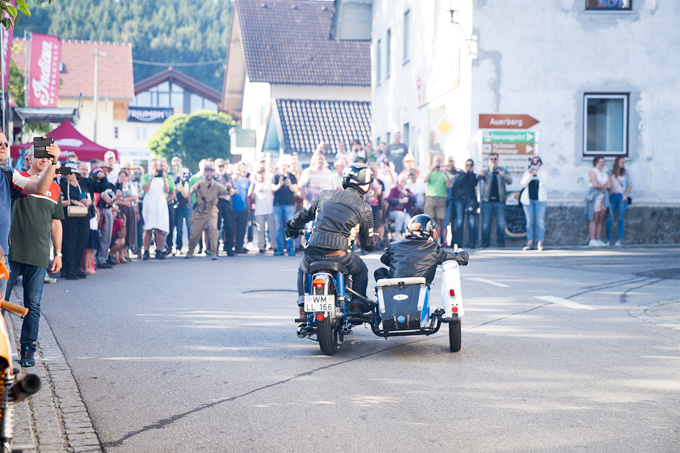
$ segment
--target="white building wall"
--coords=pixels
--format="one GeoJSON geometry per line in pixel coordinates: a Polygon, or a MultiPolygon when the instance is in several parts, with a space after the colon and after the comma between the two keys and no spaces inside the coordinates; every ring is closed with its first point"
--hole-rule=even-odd
{"type": "MultiPolygon", "coordinates": [[[[102,146],[113,148],[113,101],[103,98],[98,101],[97,112],[97,136],[95,141],[94,132],[95,125],[94,104],[93,99],[82,99],[80,106],[79,121],[74,126],[77,130],[89,139],[94,141],[102,146]]],[[[78,108],[79,102],[77,98],[59,98],[58,103],[58,107],[71,108],[78,108]]]]}
{"type": "MultiPolygon", "coordinates": [[[[672,184],[677,166],[675,131],[680,119],[680,111],[677,106],[680,90],[679,63],[671,56],[680,54],[680,2],[649,0],[633,0],[631,12],[585,12],[585,1],[560,0],[541,2],[533,0],[508,0],[503,2],[475,1],[474,31],[479,37],[478,59],[472,63],[472,114],[473,137],[477,132],[477,118],[480,113],[530,114],[541,122],[531,129],[539,133],[538,149],[549,177],[546,182],[550,203],[582,203],[588,187],[587,173],[592,167],[592,157],[583,157],[583,96],[587,92],[630,93],[629,105],[627,166],[634,180],[633,196],[635,203],[679,205],[680,185],[672,184]]],[[[611,168],[612,158],[607,158],[607,168],[611,168]]]]}
{"type": "Polygon", "coordinates": [[[412,0],[376,0],[373,5],[372,46],[372,104],[373,140],[386,141],[388,131],[392,142],[396,131],[402,132],[402,140],[416,156],[417,164],[421,167],[429,166],[431,152],[442,152],[447,156],[454,156],[459,167],[469,155],[470,127],[470,61],[471,57],[466,40],[471,34],[471,14],[472,2],[467,0],[456,2],[460,11],[456,17],[460,25],[452,23],[447,8],[448,2],[434,0],[425,2],[412,0]],[[409,60],[404,62],[404,13],[410,9],[409,48],[409,60]],[[391,30],[390,75],[387,75],[387,29],[391,30]],[[437,131],[437,126],[445,119],[452,128],[445,135],[437,131]],[[409,135],[407,144],[404,135],[404,126],[409,123],[409,135]],[[380,39],[380,70],[377,69],[378,41],[380,39]]]}
{"type": "Polygon", "coordinates": [[[149,150],[147,144],[150,139],[162,128],[163,123],[128,122],[127,120],[114,120],[113,128],[118,127],[118,138],[113,140],[114,144],[113,147],[119,151],[121,164],[128,161],[135,165],[144,164],[154,157],[149,150]]]}
{"type": "Polygon", "coordinates": [[[269,83],[254,83],[250,82],[246,74],[246,80],[244,88],[242,115],[242,127],[245,129],[254,129],[256,132],[256,148],[257,152],[261,152],[264,141],[268,121],[271,109],[271,97],[272,89],[269,83]]]}

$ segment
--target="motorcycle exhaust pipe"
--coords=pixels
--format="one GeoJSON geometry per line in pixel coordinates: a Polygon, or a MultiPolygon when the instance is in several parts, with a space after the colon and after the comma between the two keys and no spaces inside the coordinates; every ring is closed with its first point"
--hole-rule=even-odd
{"type": "Polygon", "coordinates": [[[16,379],[18,380],[9,388],[8,397],[11,402],[17,403],[22,401],[39,391],[41,387],[41,381],[38,375],[32,373],[28,373],[16,379]]]}
{"type": "Polygon", "coordinates": [[[309,337],[315,333],[315,331],[313,327],[309,326],[302,326],[297,328],[297,336],[300,338],[305,338],[309,337]]]}

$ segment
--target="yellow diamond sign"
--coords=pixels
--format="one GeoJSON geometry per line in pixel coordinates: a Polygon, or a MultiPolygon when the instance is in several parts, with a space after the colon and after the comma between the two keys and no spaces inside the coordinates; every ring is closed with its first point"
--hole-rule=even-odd
{"type": "Polygon", "coordinates": [[[437,132],[445,139],[450,133],[454,131],[454,126],[451,120],[447,118],[442,118],[436,123],[435,127],[437,132]]]}

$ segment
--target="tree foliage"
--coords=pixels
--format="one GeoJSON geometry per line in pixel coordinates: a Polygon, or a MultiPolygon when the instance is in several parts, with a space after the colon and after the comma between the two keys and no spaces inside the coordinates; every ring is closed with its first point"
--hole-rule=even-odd
{"type": "MultiPolygon", "coordinates": [[[[31,15],[30,8],[26,0],[17,0],[13,6],[9,0],[0,0],[0,24],[7,29],[14,25],[19,12],[30,18],[31,15]],[[5,17],[5,11],[8,17],[5,17]]],[[[39,0],[37,1],[41,2],[44,0],[39,0]]]]}
{"type": "Polygon", "coordinates": [[[197,168],[199,161],[205,157],[226,159],[231,158],[229,130],[237,125],[232,117],[224,113],[204,112],[199,112],[191,115],[183,114],[173,115],[165,121],[162,127],[148,142],[148,147],[152,153],[158,157],[163,157],[169,160],[175,156],[181,157],[184,165],[191,168],[197,168]]]}
{"type": "Polygon", "coordinates": [[[177,69],[221,91],[222,86],[231,14],[231,0],[212,0],[201,2],[189,0],[61,0],[51,3],[45,2],[32,7],[33,20],[19,16],[15,30],[15,36],[23,36],[24,30],[55,35],[63,39],[122,42],[131,42],[133,46],[133,60],[159,62],[160,66],[134,63],[135,82],[143,79],[168,68],[168,63],[214,62],[209,64],[186,66],[176,65],[177,69]]]}

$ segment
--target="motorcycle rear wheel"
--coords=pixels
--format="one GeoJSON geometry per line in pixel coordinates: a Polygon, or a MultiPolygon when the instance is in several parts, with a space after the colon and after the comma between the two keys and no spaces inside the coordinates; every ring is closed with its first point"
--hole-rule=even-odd
{"type": "Polygon", "coordinates": [[[334,355],[337,350],[337,343],[338,337],[336,332],[331,325],[331,320],[327,317],[322,320],[317,322],[317,338],[319,342],[320,348],[323,354],[330,356],[334,355]]]}
{"type": "Polygon", "coordinates": [[[451,352],[456,352],[460,351],[461,347],[461,323],[460,318],[454,322],[449,323],[449,336],[450,348],[451,352]]]}

